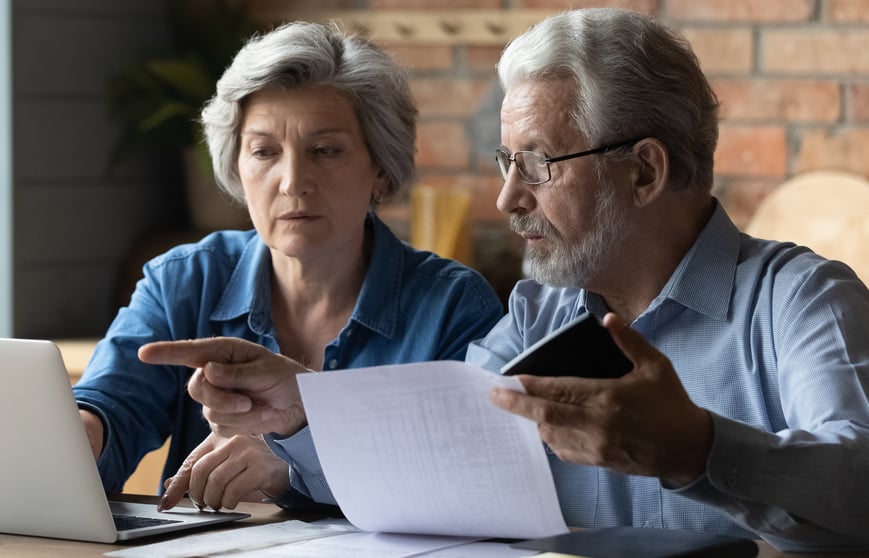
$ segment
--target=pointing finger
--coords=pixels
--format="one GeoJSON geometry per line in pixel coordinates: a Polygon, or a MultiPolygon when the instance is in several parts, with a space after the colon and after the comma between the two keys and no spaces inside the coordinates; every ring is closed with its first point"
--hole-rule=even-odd
{"type": "Polygon", "coordinates": [[[246,362],[256,357],[264,348],[259,345],[239,338],[219,337],[201,339],[170,341],[161,341],[145,344],[139,348],[138,355],[143,362],[155,364],[184,365],[193,368],[199,368],[210,362],[214,362],[230,364],[246,362]]]}

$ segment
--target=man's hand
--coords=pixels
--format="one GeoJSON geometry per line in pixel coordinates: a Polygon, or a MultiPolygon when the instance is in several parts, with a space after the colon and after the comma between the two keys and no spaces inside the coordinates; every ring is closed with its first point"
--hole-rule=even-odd
{"type": "Polygon", "coordinates": [[[192,502],[200,508],[209,507],[215,510],[235,508],[240,501],[261,501],[264,496],[277,497],[284,493],[290,485],[288,464],[273,454],[261,438],[247,435],[238,435],[228,439],[220,437],[212,433],[188,456],[174,476],[164,482],[165,491],[158,507],[159,512],[173,507],[188,493],[192,502]]]}
{"type": "Polygon", "coordinates": [[[588,379],[576,377],[556,377],[518,376],[528,394],[500,388],[493,389],[491,399],[497,406],[537,422],[542,440],[563,460],[609,468],[623,473],[656,477],[673,486],[682,486],[693,481],[704,472],[712,440],[712,422],[707,412],[690,400],[669,360],[652,346],[639,334],[623,324],[612,312],[605,317],[603,323],[627,357],[634,363],[634,369],[620,379],[588,379]]]}
{"type": "Polygon", "coordinates": [[[139,348],[139,357],[144,363],[182,365],[197,369],[188,383],[188,391],[192,398],[203,404],[203,414],[210,424],[212,431],[223,437],[229,437],[238,434],[259,434],[273,432],[285,437],[293,434],[307,423],[295,375],[307,371],[302,365],[282,355],[274,353],[259,344],[236,338],[217,337],[185,341],[170,341],[150,343],[139,348]]]}

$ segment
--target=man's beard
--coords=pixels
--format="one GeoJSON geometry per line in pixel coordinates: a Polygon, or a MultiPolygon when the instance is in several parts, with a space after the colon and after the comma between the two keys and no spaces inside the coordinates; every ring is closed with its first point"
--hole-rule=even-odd
{"type": "Polygon", "coordinates": [[[626,235],[624,212],[617,207],[615,189],[610,185],[604,183],[595,199],[594,221],[591,229],[581,241],[572,245],[566,242],[558,231],[545,219],[531,215],[511,215],[509,224],[512,230],[518,232],[526,231],[546,238],[551,244],[553,248],[535,247],[528,246],[526,256],[530,265],[530,276],[537,282],[557,287],[585,287],[601,273],[605,259],[623,240],[626,235]]]}

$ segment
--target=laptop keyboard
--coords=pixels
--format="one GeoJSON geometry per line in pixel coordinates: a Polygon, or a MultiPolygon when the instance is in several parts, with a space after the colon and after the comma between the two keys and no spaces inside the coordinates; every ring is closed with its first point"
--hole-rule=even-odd
{"type": "Polygon", "coordinates": [[[180,522],[179,520],[134,516],[130,515],[114,514],[113,517],[117,531],[122,531],[146,527],[180,522]]]}

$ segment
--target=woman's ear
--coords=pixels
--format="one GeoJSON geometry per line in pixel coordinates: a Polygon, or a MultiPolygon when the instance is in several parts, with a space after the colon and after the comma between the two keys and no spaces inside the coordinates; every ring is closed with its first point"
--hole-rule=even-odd
{"type": "Polygon", "coordinates": [[[389,180],[385,171],[380,167],[376,176],[372,192],[371,202],[376,205],[381,203],[384,197],[389,190],[389,180]]]}
{"type": "Polygon", "coordinates": [[[645,138],[635,144],[634,151],[638,167],[635,176],[633,186],[633,193],[634,201],[638,207],[643,207],[653,202],[664,192],[668,185],[669,177],[669,155],[663,143],[654,138],[645,138]]]}

